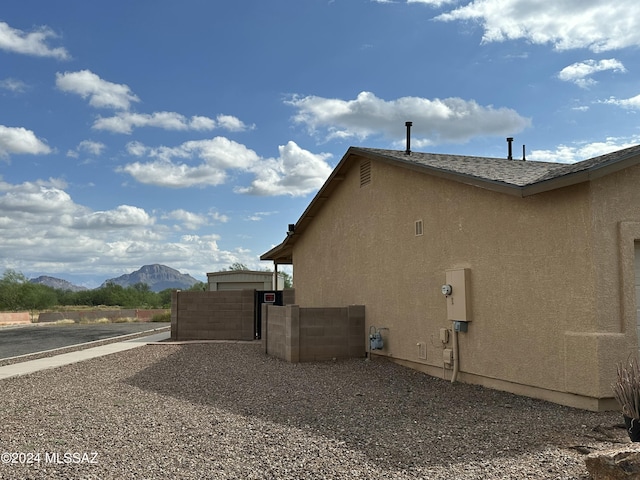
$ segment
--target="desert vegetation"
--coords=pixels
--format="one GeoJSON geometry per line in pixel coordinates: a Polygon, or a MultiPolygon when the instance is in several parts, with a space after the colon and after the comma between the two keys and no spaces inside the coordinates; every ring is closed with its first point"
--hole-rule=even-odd
{"type": "MultiPolygon", "coordinates": [[[[111,282],[101,288],[79,291],[61,290],[52,288],[44,285],[32,283],[21,273],[11,270],[7,270],[0,279],[0,311],[40,310],[61,309],[68,307],[78,307],[82,306],[93,307],[103,306],[114,307],[151,309],[156,308],[170,308],[171,302],[171,288],[158,292],[153,292],[146,284],[140,283],[126,288],[111,282]]],[[[190,290],[203,290],[205,286],[203,282],[194,285],[190,290]]]]}

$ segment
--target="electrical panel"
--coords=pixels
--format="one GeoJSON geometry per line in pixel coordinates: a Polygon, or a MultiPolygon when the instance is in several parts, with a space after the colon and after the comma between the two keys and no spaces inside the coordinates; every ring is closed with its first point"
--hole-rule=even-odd
{"type": "Polygon", "coordinates": [[[469,307],[470,303],[469,298],[470,291],[469,286],[469,278],[470,276],[469,269],[453,269],[446,271],[446,285],[451,286],[448,290],[448,295],[445,296],[447,304],[447,316],[448,320],[457,321],[471,321],[469,307]]]}

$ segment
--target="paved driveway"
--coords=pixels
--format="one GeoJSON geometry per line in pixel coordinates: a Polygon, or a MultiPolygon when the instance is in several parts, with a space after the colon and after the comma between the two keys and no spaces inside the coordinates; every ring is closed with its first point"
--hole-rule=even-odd
{"type": "Polygon", "coordinates": [[[155,322],[138,322],[134,323],[92,324],[48,325],[37,325],[31,324],[25,326],[0,328],[0,359],[80,344],[87,342],[106,339],[123,335],[132,334],[167,326],[171,323],[155,322]]]}

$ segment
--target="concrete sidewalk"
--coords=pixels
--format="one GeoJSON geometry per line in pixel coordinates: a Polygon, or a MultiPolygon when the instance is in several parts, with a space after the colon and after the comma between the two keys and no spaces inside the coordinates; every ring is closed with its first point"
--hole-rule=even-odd
{"type": "Polygon", "coordinates": [[[161,333],[130,339],[125,341],[107,344],[96,347],[86,349],[34,360],[22,362],[0,367],[0,380],[16,376],[23,375],[46,369],[53,368],[93,358],[123,351],[149,344],[166,340],[170,338],[170,331],[161,332],[161,333]]]}

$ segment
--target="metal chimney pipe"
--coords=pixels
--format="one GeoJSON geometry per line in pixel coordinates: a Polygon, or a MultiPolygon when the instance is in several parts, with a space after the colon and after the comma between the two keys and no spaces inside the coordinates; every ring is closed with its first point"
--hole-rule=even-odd
{"type": "Polygon", "coordinates": [[[508,149],[508,155],[507,159],[510,160],[514,159],[513,158],[512,151],[512,143],[514,139],[513,137],[507,137],[508,149]]]}
{"type": "Polygon", "coordinates": [[[410,156],[411,152],[410,145],[411,136],[410,138],[410,133],[412,125],[412,121],[407,121],[406,123],[405,121],[406,131],[406,149],[405,154],[410,156]]]}
{"type": "Polygon", "coordinates": [[[525,161],[526,161],[526,156],[525,152],[526,148],[524,147],[526,147],[523,143],[523,155],[522,160],[525,161]]]}

